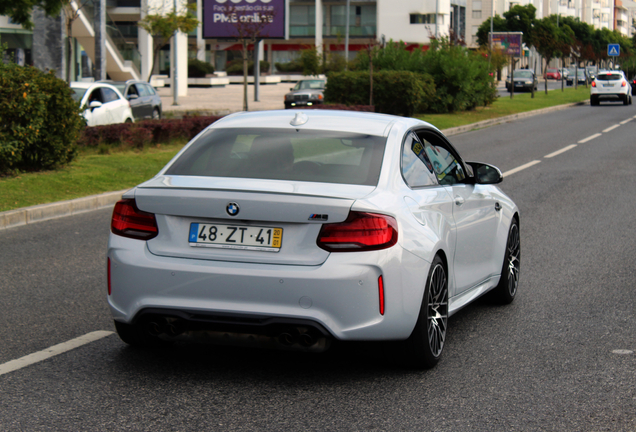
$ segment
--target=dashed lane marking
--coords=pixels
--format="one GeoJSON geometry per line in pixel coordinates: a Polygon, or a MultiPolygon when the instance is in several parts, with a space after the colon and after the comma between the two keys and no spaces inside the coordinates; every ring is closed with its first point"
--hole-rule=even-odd
{"type": "Polygon", "coordinates": [[[544,156],[544,158],[551,158],[555,156],[559,155],[567,151],[576,147],[577,147],[577,144],[573,144],[559,150],[544,156]]]}
{"type": "Polygon", "coordinates": [[[582,144],[592,140],[602,135],[601,133],[597,133],[593,135],[579,141],[578,140],[578,144],[582,144]]]}
{"type": "Polygon", "coordinates": [[[506,177],[533,166],[541,162],[540,160],[535,160],[531,162],[530,162],[518,167],[503,173],[503,177],[506,177]]]}
{"type": "Polygon", "coordinates": [[[604,133],[610,132],[611,131],[621,126],[619,125],[621,124],[616,124],[602,131],[604,133]]]}
{"type": "Polygon", "coordinates": [[[59,344],[50,347],[45,349],[5,363],[0,365],[0,376],[42,361],[100,339],[113,334],[111,331],[95,331],[59,344]]]}
{"type": "Polygon", "coordinates": [[[622,125],[623,125],[631,121],[633,119],[631,118],[625,120],[619,123],[621,124],[622,125]]]}

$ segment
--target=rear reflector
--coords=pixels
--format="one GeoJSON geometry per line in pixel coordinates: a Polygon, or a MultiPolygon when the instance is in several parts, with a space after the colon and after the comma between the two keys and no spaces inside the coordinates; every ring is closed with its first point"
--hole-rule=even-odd
{"type": "Polygon", "coordinates": [[[112,216],[111,231],[115,234],[126,237],[135,239],[146,240],[152,239],[158,235],[158,228],[154,214],[141,211],[137,207],[134,199],[125,199],[116,203],[112,216]]]}
{"type": "Polygon", "coordinates": [[[111,262],[109,257],[107,260],[107,276],[108,292],[109,297],[111,294],[111,262]]]}
{"type": "Polygon", "coordinates": [[[379,310],[381,315],[384,315],[385,305],[385,298],[384,294],[383,277],[379,276],[378,282],[379,292],[379,310]]]}
{"type": "Polygon", "coordinates": [[[388,248],[396,244],[398,239],[397,224],[396,220],[390,216],[378,214],[351,212],[347,220],[341,223],[329,224],[324,224],[318,236],[317,245],[323,249],[332,252],[345,252],[378,250],[388,248]]]}

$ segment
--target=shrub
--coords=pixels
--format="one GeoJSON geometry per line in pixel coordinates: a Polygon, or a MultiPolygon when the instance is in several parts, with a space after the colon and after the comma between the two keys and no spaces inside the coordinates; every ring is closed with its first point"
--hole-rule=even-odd
{"type": "Polygon", "coordinates": [[[293,60],[287,63],[275,63],[276,70],[279,72],[288,73],[303,73],[303,64],[298,60],[293,60]]]}
{"type": "Polygon", "coordinates": [[[213,66],[209,63],[196,59],[188,59],[188,76],[194,78],[204,78],[208,74],[213,74],[215,71],[213,66]]]}
{"type": "MultiPolygon", "coordinates": [[[[226,73],[229,75],[236,75],[243,76],[243,59],[236,59],[228,63],[226,67],[226,73]]],[[[260,69],[260,73],[262,74],[268,71],[270,66],[269,62],[265,61],[259,61],[260,69]]],[[[248,63],[248,75],[254,76],[254,63],[251,59],[248,63]]]]}
{"type": "MultiPolygon", "coordinates": [[[[491,71],[487,58],[460,45],[455,44],[445,37],[438,40],[433,40],[428,50],[416,49],[411,52],[407,50],[402,42],[398,43],[390,41],[384,49],[375,48],[372,53],[374,70],[403,70],[429,75],[433,79],[435,95],[425,94],[424,99],[425,103],[418,108],[419,112],[427,111],[442,113],[467,110],[490,104],[497,98],[497,92],[493,85],[493,78],[489,75],[491,71]]],[[[369,70],[369,53],[361,50],[354,61],[356,70],[369,70]]],[[[430,93],[431,85],[428,80],[424,80],[423,87],[425,93],[430,93]]]]}
{"type": "MultiPolygon", "coordinates": [[[[434,98],[435,90],[432,77],[407,71],[380,71],[373,74],[373,100],[376,112],[399,115],[412,116],[419,107],[428,105],[430,101],[424,98],[434,98]]],[[[338,103],[348,105],[363,105],[368,104],[370,97],[370,81],[368,72],[336,72],[329,74],[325,91],[325,101],[329,103],[338,103]]]]}
{"type": "Polygon", "coordinates": [[[140,124],[129,127],[123,131],[120,138],[122,143],[129,146],[139,149],[143,149],[147,145],[151,143],[153,139],[153,135],[151,130],[147,128],[140,124]]]}
{"type": "Polygon", "coordinates": [[[317,75],[322,72],[321,63],[321,57],[318,53],[316,46],[311,46],[301,51],[300,60],[301,65],[302,63],[302,69],[303,75],[317,75]]]}
{"type": "Polygon", "coordinates": [[[20,67],[14,63],[5,64],[0,61],[0,174],[16,170],[35,170],[50,169],[69,162],[76,156],[76,141],[86,122],[80,115],[79,107],[72,97],[72,91],[65,81],[58,79],[51,73],[44,73],[31,66],[20,67]]]}

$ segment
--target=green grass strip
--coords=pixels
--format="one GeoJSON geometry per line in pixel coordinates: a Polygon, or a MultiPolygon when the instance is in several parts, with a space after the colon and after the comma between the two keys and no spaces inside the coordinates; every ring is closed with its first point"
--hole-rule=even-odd
{"type": "MultiPolygon", "coordinates": [[[[94,152],[85,152],[69,165],[58,170],[35,173],[23,173],[14,177],[0,178],[0,211],[5,211],[30,206],[72,199],[132,187],[154,176],[182,147],[183,143],[149,148],[142,151],[121,151],[101,155],[94,152]]],[[[533,100],[529,92],[516,94],[512,100],[508,97],[501,97],[491,106],[467,112],[450,114],[428,114],[416,116],[441,129],[445,129],[503,116],[564,104],[582,101],[589,98],[589,88],[581,87],[577,90],[568,87],[564,92],[557,90],[549,91],[547,96],[543,91],[541,83],[533,100]]]]}
{"type": "Polygon", "coordinates": [[[531,93],[514,93],[512,100],[508,95],[498,98],[491,106],[485,107],[480,107],[472,111],[468,111],[460,113],[446,114],[423,114],[416,117],[432,124],[440,129],[445,129],[475,123],[481,121],[544,108],[588,100],[590,93],[590,89],[580,85],[578,89],[570,88],[565,88],[563,92],[559,89],[555,90],[549,90],[547,96],[544,91],[543,83],[539,83],[539,90],[535,93],[535,97],[531,99],[531,93]]]}

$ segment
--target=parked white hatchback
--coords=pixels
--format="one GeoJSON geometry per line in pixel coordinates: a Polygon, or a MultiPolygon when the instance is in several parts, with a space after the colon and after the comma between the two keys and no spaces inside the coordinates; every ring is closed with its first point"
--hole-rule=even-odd
{"type": "Polygon", "coordinates": [[[501,172],[490,164],[464,161],[438,129],[420,120],[372,113],[284,110],[232,114],[214,123],[192,140],[157,176],[125,193],[113,211],[107,256],[108,300],[119,336],[132,346],[199,338],[210,341],[244,343],[319,351],[327,348],[330,341],[402,341],[399,357],[420,367],[432,367],[439,360],[446,341],[448,317],[488,291],[501,303],[511,303],[517,293],[520,267],[519,211],[513,201],[495,185],[503,180],[501,172]]]}
{"type": "Polygon", "coordinates": [[[591,85],[590,104],[594,106],[600,104],[600,101],[622,101],[624,105],[628,105],[632,104],[632,90],[629,82],[621,71],[599,71],[591,85]]]}
{"type": "Polygon", "coordinates": [[[95,83],[73,82],[71,85],[74,99],[79,102],[83,110],[82,114],[86,120],[88,126],[93,126],[129,122],[133,122],[133,116],[130,104],[122,95],[116,87],[106,83],[95,83]]]}

